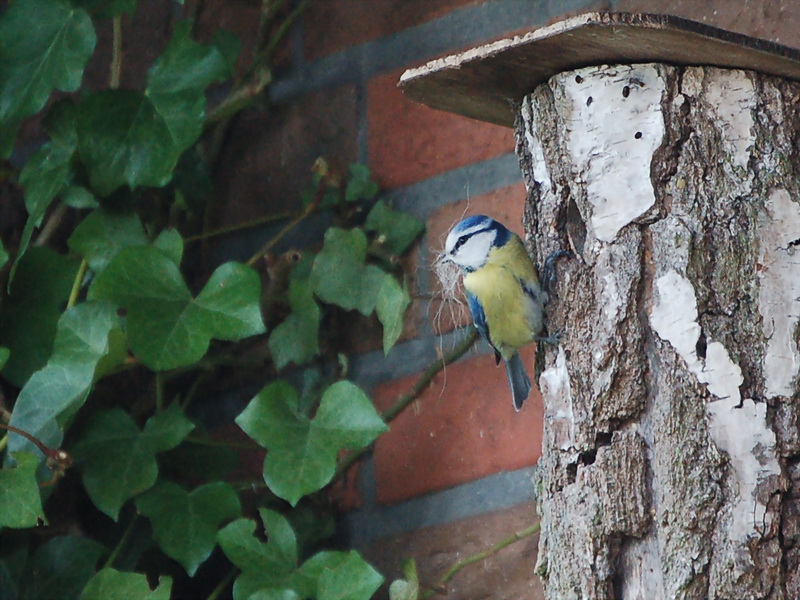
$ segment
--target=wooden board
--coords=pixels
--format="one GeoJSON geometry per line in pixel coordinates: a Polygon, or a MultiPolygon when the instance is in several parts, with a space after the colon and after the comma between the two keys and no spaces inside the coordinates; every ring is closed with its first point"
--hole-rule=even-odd
{"type": "Polygon", "coordinates": [[[752,70],[800,81],[800,51],[771,42],[738,34],[681,18],[665,15],[595,12],[567,19],[529,33],[482,46],[457,55],[446,57],[404,72],[398,85],[410,98],[434,108],[509,127],[513,126],[516,103],[536,86],[558,72],[593,65],[656,62],[678,65],[709,65],[752,70]]]}

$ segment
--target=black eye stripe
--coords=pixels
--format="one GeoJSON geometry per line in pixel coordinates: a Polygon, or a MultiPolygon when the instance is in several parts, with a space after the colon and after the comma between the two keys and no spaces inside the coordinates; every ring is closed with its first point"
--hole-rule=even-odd
{"type": "Polygon", "coordinates": [[[455,253],[467,240],[470,236],[461,236],[457,241],[454,246],[451,253],[455,253]]]}

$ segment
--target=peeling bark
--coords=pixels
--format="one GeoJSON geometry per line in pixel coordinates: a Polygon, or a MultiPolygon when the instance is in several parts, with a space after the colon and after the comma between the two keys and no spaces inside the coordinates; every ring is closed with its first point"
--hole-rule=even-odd
{"type": "Polygon", "coordinates": [[[540,383],[545,403],[545,430],[539,480],[542,528],[538,566],[549,599],[800,599],[800,416],[798,326],[800,314],[800,248],[800,84],[747,71],[646,64],[592,67],[556,75],[523,100],[517,119],[517,148],[528,191],[526,231],[538,262],[555,250],[571,248],[576,258],[559,262],[559,278],[548,309],[548,329],[561,332],[560,347],[548,352],[540,383]]]}

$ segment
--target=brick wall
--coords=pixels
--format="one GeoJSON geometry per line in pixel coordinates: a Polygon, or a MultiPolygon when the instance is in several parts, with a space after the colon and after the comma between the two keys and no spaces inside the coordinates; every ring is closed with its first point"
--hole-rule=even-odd
{"type": "MultiPolygon", "coordinates": [[[[515,155],[513,131],[432,110],[408,101],[395,86],[403,70],[441,56],[536,27],[575,13],[601,9],[670,13],[800,47],[800,9],[785,1],[677,0],[326,0],[318,2],[295,30],[287,55],[285,70],[271,90],[278,111],[269,118],[254,110],[237,121],[216,184],[229,200],[221,222],[232,224],[288,209],[297,201],[298,181],[306,181],[312,161],[321,154],[346,162],[366,162],[396,205],[426,221],[428,230],[412,259],[414,293],[425,296],[435,289],[429,263],[449,228],[465,214],[488,213],[520,233],[525,194],[515,155]]],[[[485,344],[438,376],[421,398],[392,424],[391,431],[380,439],[372,456],[356,469],[341,496],[348,509],[341,531],[390,578],[399,575],[400,559],[415,556],[423,581],[433,582],[453,563],[534,522],[536,515],[532,477],[541,451],[542,403],[535,392],[519,414],[512,407],[504,369],[496,368],[485,344]]],[[[414,301],[407,315],[411,322],[403,341],[385,358],[376,348],[353,357],[353,370],[360,384],[372,392],[380,409],[387,407],[416,380],[416,376],[464,334],[450,320],[438,328],[434,322],[437,301],[414,301]]],[[[540,598],[541,588],[533,573],[537,540],[533,537],[517,542],[490,560],[467,569],[453,580],[445,597],[463,599],[540,598]]],[[[257,232],[239,238],[224,251],[241,257],[249,255],[261,243],[257,232]]],[[[530,349],[523,354],[530,367],[533,359],[530,349]]]]}

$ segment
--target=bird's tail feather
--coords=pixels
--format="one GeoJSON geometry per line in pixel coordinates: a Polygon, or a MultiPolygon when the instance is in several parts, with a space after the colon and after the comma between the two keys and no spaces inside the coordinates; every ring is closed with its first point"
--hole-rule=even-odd
{"type": "Polygon", "coordinates": [[[515,353],[510,359],[505,362],[506,369],[512,393],[515,408],[518,412],[529,395],[531,388],[531,383],[528,376],[523,362],[519,354],[515,353]]]}

